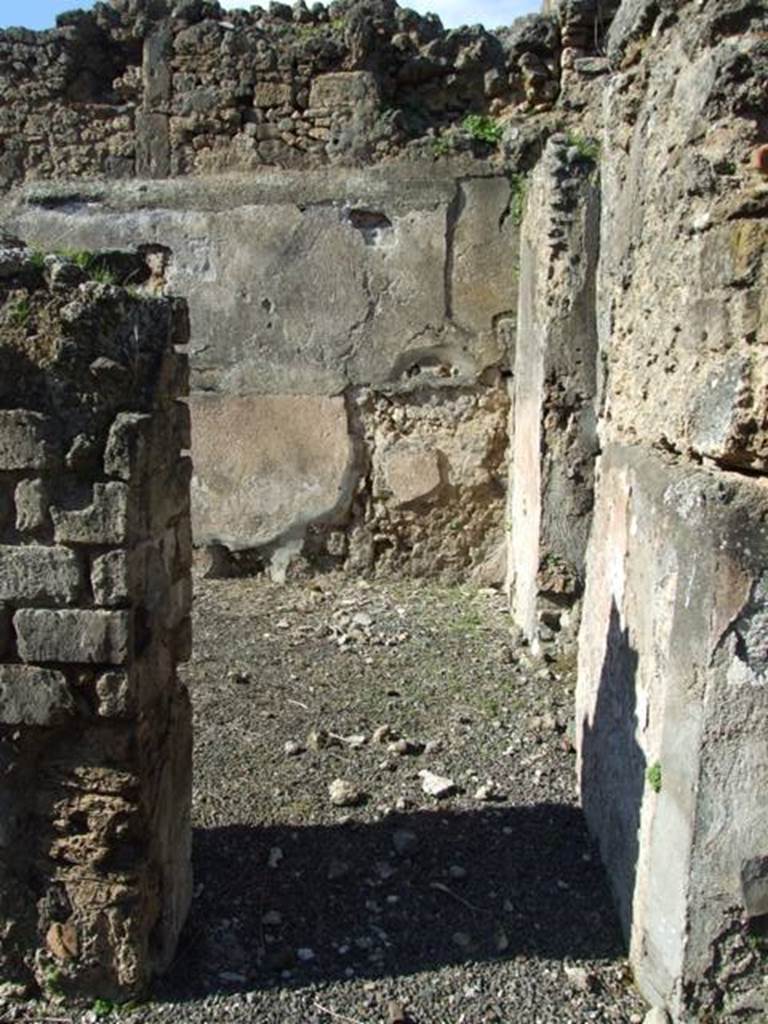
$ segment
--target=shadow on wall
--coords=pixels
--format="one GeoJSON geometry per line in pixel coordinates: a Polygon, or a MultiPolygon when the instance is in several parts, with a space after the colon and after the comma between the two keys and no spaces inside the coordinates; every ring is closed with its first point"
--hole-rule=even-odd
{"type": "Polygon", "coordinates": [[[638,723],[636,677],[639,658],[629,641],[629,630],[622,629],[618,608],[612,603],[593,722],[584,726],[582,745],[581,791],[583,809],[592,832],[600,837],[600,855],[608,871],[624,935],[629,938],[632,922],[632,905],[639,851],[639,830],[646,771],[645,755],[636,740],[638,723]]]}
{"type": "Polygon", "coordinates": [[[446,965],[509,958],[523,954],[550,959],[616,957],[624,950],[604,874],[590,845],[582,814],[571,806],[543,804],[466,813],[416,812],[393,815],[383,822],[301,827],[232,826],[197,830],[194,837],[194,870],[198,892],[174,967],[156,988],[155,997],[184,1000],[211,993],[304,984],[311,981],[405,975],[446,965]]]}

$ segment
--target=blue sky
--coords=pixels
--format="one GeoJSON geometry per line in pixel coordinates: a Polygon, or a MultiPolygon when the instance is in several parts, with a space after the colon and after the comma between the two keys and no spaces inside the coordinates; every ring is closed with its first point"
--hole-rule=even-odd
{"type": "MultiPolygon", "coordinates": [[[[481,23],[491,28],[507,23],[518,15],[540,10],[542,0],[431,0],[409,0],[401,0],[401,5],[412,7],[422,12],[431,11],[438,13],[446,26],[481,23]]],[[[31,28],[52,28],[56,14],[79,7],[87,8],[93,5],[85,0],[0,0],[0,27],[19,25],[31,28]]],[[[249,7],[252,0],[225,0],[223,7],[249,7]]],[[[262,5],[267,6],[268,0],[262,0],[262,5]]]]}

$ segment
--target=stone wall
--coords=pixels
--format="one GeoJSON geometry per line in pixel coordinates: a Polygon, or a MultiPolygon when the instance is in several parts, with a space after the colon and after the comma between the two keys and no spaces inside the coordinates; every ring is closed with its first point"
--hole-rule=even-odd
{"type": "Polygon", "coordinates": [[[74,202],[69,183],[29,186],[5,207],[5,223],[35,246],[97,251],[137,246],[158,273],[145,284],[189,296],[192,333],[193,520],[196,543],[238,554],[248,552],[280,574],[301,555],[329,565],[460,577],[496,558],[503,536],[510,330],[517,303],[515,183],[478,163],[471,178],[448,163],[362,171],[283,172],[207,181],[81,186],[74,202]],[[416,465],[427,466],[430,486],[417,495],[400,484],[416,465]],[[409,435],[407,445],[393,445],[398,429],[409,435]]]}
{"type": "Polygon", "coordinates": [[[584,587],[586,543],[592,516],[594,457],[597,444],[594,406],[597,360],[595,285],[599,223],[599,186],[596,149],[579,148],[567,135],[553,135],[529,185],[521,243],[520,299],[514,370],[514,421],[510,462],[508,584],[511,592],[513,618],[527,640],[535,643],[542,633],[573,634],[578,624],[578,602],[584,587]]]}
{"type": "Polygon", "coordinates": [[[90,267],[90,274],[73,262],[15,247],[0,249],[0,757],[3,771],[0,786],[0,982],[6,992],[42,991],[124,999],[142,991],[150,975],[169,964],[190,901],[190,710],[186,692],[176,679],[176,662],[190,656],[190,514],[187,406],[177,400],[187,388],[186,356],[174,348],[189,341],[186,308],[175,299],[139,297],[106,281],[118,275],[120,262],[90,267]]]}
{"type": "Polygon", "coordinates": [[[57,29],[41,33],[18,30],[0,31],[0,87],[5,95],[0,125],[0,186],[26,179],[86,175],[159,177],[271,166],[298,167],[379,161],[413,149],[431,151],[442,134],[438,149],[472,148],[472,137],[453,131],[469,112],[511,115],[530,93],[531,74],[541,83],[540,94],[550,105],[558,89],[559,27],[555,17],[531,17],[495,34],[476,26],[446,32],[435,15],[421,16],[388,0],[307,5],[272,3],[269,8],[224,12],[217,3],[189,0],[177,4],[158,0],[116,0],[59,16],[57,29]]]}
{"type": "Polygon", "coordinates": [[[0,31],[0,184],[22,186],[3,203],[5,225],[43,250],[81,251],[139,248],[153,265],[148,287],[189,296],[192,329],[193,511],[195,537],[222,571],[235,564],[266,565],[279,575],[302,558],[369,572],[397,570],[461,578],[474,571],[493,583],[502,580],[506,466],[501,452],[508,429],[507,377],[512,372],[518,227],[525,172],[537,158],[547,135],[590,106],[607,66],[596,56],[616,4],[569,2],[491,33],[479,26],[445,31],[436,17],[399,8],[392,0],[365,0],[226,12],[208,0],[113,0],[61,16],[52,32],[0,31]],[[400,485],[420,467],[433,484],[417,496],[400,485]],[[395,451],[392,424],[408,420],[410,438],[395,451]],[[460,456],[452,410],[457,413],[468,454],[460,456]],[[568,104],[556,104],[561,80],[568,83],[568,104]]]}
{"type": "Polygon", "coordinates": [[[768,820],[763,794],[768,776],[766,650],[766,498],[768,191],[755,151],[765,139],[767,58],[764,4],[731,0],[673,5],[624,1],[608,37],[608,57],[615,69],[605,89],[600,163],[601,234],[597,289],[600,454],[579,649],[577,712],[582,800],[613,884],[638,982],[650,1001],[667,1007],[677,1020],[766,1019],[764,928],[768,911],[768,820]]]}

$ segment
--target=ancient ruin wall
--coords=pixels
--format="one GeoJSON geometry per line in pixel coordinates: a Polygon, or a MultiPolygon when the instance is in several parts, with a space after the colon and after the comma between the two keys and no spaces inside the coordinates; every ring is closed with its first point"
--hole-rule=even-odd
{"type": "Polygon", "coordinates": [[[194,534],[197,544],[254,553],[277,573],[302,554],[322,563],[370,571],[438,572],[457,579],[495,559],[503,543],[508,366],[517,295],[514,269],[518,227],[511,209],[516,195],[511,181],[480,164],[486,175],[458,177],[454,168],[420,164],[402,169],[261,174],[218,181],[177,181],[138,186],[80,185],[80,199],[72,202],[70,183],[30,186],[6,207],[6,223],[33,244],[91,251],[136,246],[163,262],[162,277],[147,283],[190,297],[194,476],[192,484],[194,534]]]}
{"type": "Polygon", "coordinates": [[[609,36],[608,56],[616,70],[606,84],[600,165],[601,239],[596,301],[601,370],[598,432],[601,445],[580,641],[577,713],[582,800],[613,884],[638,982],[646,995],[684,1021],[721,1013],[728,1019],[765,1020],[763,931],[768,910],[768,820],[762,795],[768,782],[766,646],[768,352],[767,315],[768,191],[756,152],[765,138],[768,64],[764,4],[719,0],[692,5],[623,3],[609,36]]]}
{"type": "Polygon", "coordinates": [[[578,625],[578,606],[585,580],[585,552],[593,504],[594,455],[597,445],[594,405],[597,361],[595,289],[599,220],[599,186],[596,144],[577,145],[573,138],[558,133],[549,140],[543,157],[531,177],[521,240],[519,309],[514,369],[514,419],[510,454],[508,571],[513,619],[527,640],[536,643],[541,633],[553,630],[573,638],[578,625]]]}
{"type": "MultiPolygon", "coordinates": [[[[437,136],[471,113],[496,113],[526,98],[526,67],[550,82],[541,92],[556,95],[558,32],[555,18],[534,18],[495,35],[478,26],[446,32],[434,14],[423,17],[388,0],[289,6],[273,2],[267,10],[225,12],[215,3],[194,0],[172,3],[161,0],[117,0],[60,16],[57,29],[42,33],[19,30],[0,31],[0,87],[5,98],[0,121],[0,186],[34,178],[103,175],[110,178],[151,177],[253,169],[260,166],[314,167],[332,162],[379,162],[415,148],[431,152],[437,136]]],[[[471,147],[470,138],[443,137],[440,148],[471,147]]]]}
{"type": "Polygon", "coordinates": [[[61,17],[54,32],[0,32],[0,81],[8,101],[0,115],[0,166],[5,184],[40,182],[12,195],[3,217],[13,230],[43,249],[164,248],[167,257],[155,285],[189,296],[192,328],[193,514],[196,541],[217,553],[216,565],[265,565],[278,575],[304,558],[366,572],[401,570],[499,582],[504,574],[505,444],[516,303],[517,234],[525,170],[536,160],[547,135],[571,115],[553,108],[562,79],[583,86],[575,111],[598,89],[606,61],[592,57],[616,4],[578,1],[491,34],[478,26],[446,32],[433,16],[422,17],[386,1],[225,12],[214,3],[114,2],[61,17]],[[129,182],[174,175],[167,183],[129,182]]]}
{"type": "Polygon", "coordinates": [[[142,297],[108,283],[120,265],[83,266],[16,246],[0,250],[0,756],[3,768],[0,789],[0,980],[8,993],[82,994],[122,1000],[142,991],[151,975],[169,964],[191,898],[190,841],[191,730],[188,696],[176,677],[176,663],[190,656],[190,551],[188,429],[187,406],[177,400],[187,388],[186,356],[175,348],[188,342],[186,308],[177,300],[142,297]]]}

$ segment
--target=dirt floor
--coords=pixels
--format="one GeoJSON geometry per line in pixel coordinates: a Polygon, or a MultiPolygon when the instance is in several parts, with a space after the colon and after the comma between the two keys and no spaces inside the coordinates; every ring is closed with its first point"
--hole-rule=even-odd
{"type": "Polygon", "coordinates": [[[90,1022],[104,1016],[127,1022],[280,1022],[284,1024],[564,1024],[591,1021],[641,1022],[644,1009],[632,987],[603,872],[574,801],[575,758],[570,740],[574,666],[553,653],[537,662],[513,644],[501,594],[413,581],[371,585],[331,576],[277,587],[262,578],[196,582],[194,660],[185,670],[195,709],[194,865],[196,884],[192,913],[174,966],[145,1005],[118,1013],[100,1004],[78,1014],[40,1008],[32,1017],[90,1022]],[[447,796],[427,795],[431,772],[454,784],[447,796]]]}

